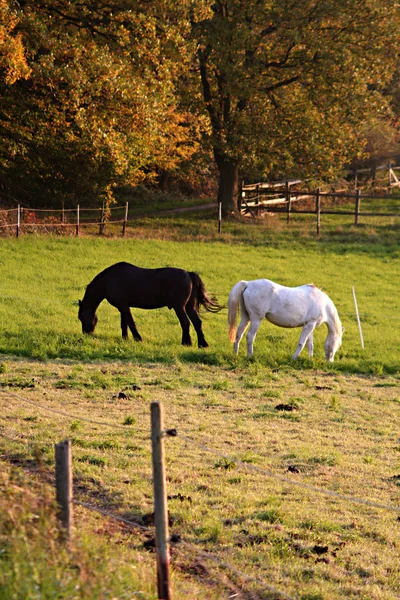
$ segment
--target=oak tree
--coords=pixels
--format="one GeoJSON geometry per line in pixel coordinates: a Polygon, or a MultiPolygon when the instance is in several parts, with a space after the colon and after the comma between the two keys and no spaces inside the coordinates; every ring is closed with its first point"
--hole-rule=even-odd
{"type": "Polygon", "coordinates": [[[205,109],[208,113],[212,130],[212,147],[220,178],[218,196],[225,213],[235,212],[240,174],[294,174],[317,179],[332,176],[357,150],[357,137],[361,124],[367,115],[378,112],[385,102],[380,93],[390,76],[398,57],[399,43],[398,27],[399,23],[398,2],[378,0],[360,2],[353,0],[258,0],[252,3],[241,0],[217,0],[213,3],[211,16],[193,24],[192,32],[198,44],[198,69],[205,109]]]}

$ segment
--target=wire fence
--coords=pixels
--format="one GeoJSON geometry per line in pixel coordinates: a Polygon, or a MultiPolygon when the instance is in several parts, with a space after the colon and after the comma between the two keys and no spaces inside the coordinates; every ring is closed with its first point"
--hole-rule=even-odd
{"type": "MultiPolygon", "coordinates": [[[[342,502],[366,506],[370,508],[400,513],[400,506],[388,504],[349,495],[311,485],[303,481],[287,477],[241,460],[194,439],[173,428],[163,430],[163,437],[180,439],[186,444],[190,444],[203,452],[211,454],[237,466],[247,472],[253,472],[285,484],[289,486],[300,487],[313,493],[325,495],[342,502]]],[[[287,600],[296,600],[293,596],[273,586],[260,577],[256,577],[248,574],[222,559],[214,553],[205,551],[197,547],[194,543],[188,542],[175,534],[168,540],[174,544],[181,545],[193,551],[197,556],[210,561],[227,570],[244,580],[255,584],[261,588],[287,600]]],[[[53,408],[26,398],[19,394],[0,388],[0,393],[21,403],[35,408],[45,412],[75,421],[81,421],[102,426],[126,430],[127,426],[117,423],[93,419],[53,408]]],[[[100,514],[105,517],[135,528],[147,533],[153,533],[154,529],[130,519],[123,517],[103,508],[89,504],[74,498],[73,503],[86,509],[100,514]]],[[[3,429],[0,435],[5,439],[14,442],[24,442],[16,436],[9,437],[3,429]]],[[[128,429],[132,432],[138,432],[148,434],[148,440],[151,436],[149,430],[135,427],[128,429]]]]}
{"type": "Polygon", "coordinates": [[[98,227],[99,236],[105,233],[106,227],[121,225],[121,236],[125,235],[129,211],[128,201],[124,206],[119,206],[92,208],[83,208],[79,205],[73,209],[36,209],[26,208],[20,205],[14,208],[0,210],[0,233],[18,236],[22,233],[36,231],[43,233],[50,232],[65,235],[74,235],[78,236],[83,229],[89,227],[98,227]]]}

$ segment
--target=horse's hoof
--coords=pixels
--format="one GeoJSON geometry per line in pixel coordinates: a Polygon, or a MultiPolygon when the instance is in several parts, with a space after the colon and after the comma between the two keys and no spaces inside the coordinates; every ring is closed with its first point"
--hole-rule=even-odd
{"type": "Polygon", "coordinates": [[[209,344],[205,341],[203,342],[198,344],[198,347],[201,348],[208,348],[209,346],[209,344]]]}

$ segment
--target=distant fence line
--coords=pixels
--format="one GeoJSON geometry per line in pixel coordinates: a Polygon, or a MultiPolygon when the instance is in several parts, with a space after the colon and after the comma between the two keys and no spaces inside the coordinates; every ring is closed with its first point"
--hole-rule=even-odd
{"type": "Polygon", "coordinates": [[[0,231],[14,231],[16,237],[18,237],[22,231],[35,229],[54,230],[61,232],[72,230],[76,236],[79,236],[83,226],[99,226],[99,235],[104,233],[107,224],[121,224],[121,235],[124,237],[128,220],[129,206],[128,202],[123,206],[92,208],[83,208],[78,204],[76,208],[70,209],[63,208],[59,209],[37,209],[25,208],[19,204],[16,208],[0,210],[0,231]],[[114,211],[119,213],[116,218],[113,218],[114,211]],[[86,213],[91,213],[90,218],[85,218],[86,213]]]}
{"type": "Polygon", "coordinates": [[[289,181],[272,184],[262,183],[247,185],[242,185],[240,204],[241,212],[245,214],[249,214],[255,219],[262,211],[286,214],[288,224],[293,214],[316,215],[316,230],[319,235],[321,226],[321,215],[351,215],[354,219],[354,225],[358,225],[361,217],[400,217],[400,198],[398,211],[394,212],[372,211],[361,211],[361,200],[378,200],[384,202],[389,200],[393,201],[393,197],[388,195],[368,194],[362,194],[361,190],[357,189],[353,192],[334,191],[323,192],[318,187],[315,191],[292,189],[302,181],[298,180],[287,180],[289,181]],[[342,200],[353,200],[355,209],[323,208],[323,199],[342,200]],[[315,208],[301,208],[301,204],[312,201],[315,208]]]}
{"type": "MultiPolygon", "coordinates": [[[[316,215],[316,230],[319,235],[321,228],[321,215],[347,215],[353,217],[354,225],[359,225],[361,217],[400,217],[400,199],[389,195],[363,194],[359,188],[353,192],[335,191],[324,192],[319,189],[313,191],[296,189],[302,180],[290,180],[283,182],[242,185],[238,203],[241,213],[256,218],[263,212],[286,215],[287,223],[290,223],[291,217],[297,215],[316,215]],[[361,203],[368,200],[391,201],[392,204],[398,201],[395,212],[371,211],[361,210],[361,203]],[[333,200],[335,205],[341,200],[353,200],[355,209],[331,208],[332,202],[326,207],[323,200],[333,200]]],[[[105,208],[83,208],[79,205],[71,209],[52,209],[28,208],[21,205],[10,209],[0,209],[0,231],[18,237],[22,233],[35,230],[63,234],[69,233],[76,236],[87,226],[97,227],[99,236],[104,234],[107,226],[121,225],[121,236],[125,235],[128,222],[129,207],[128,202],[124,205],[105,208]]],[[[222,212],[222,205],[220,201],[215,204],[218,222],[218,233],[221,234],[222,212]]],[[[178,210],[199,210],[212,208],[212,204],[178,210]]],[[[396,178],[393,186],[400,186],[400,180],[396,178]]],[[[160,214],[171,214],[173,210],[161,211],[160,214]]]]}

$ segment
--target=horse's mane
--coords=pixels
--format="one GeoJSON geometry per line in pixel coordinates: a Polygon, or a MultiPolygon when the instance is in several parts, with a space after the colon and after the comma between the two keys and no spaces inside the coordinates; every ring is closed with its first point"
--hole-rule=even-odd
{"type": "Polygon", "coordinates": [[[99,281],[103,278],[104,274],[108,269],[104,269],[106,270],[102,271],[95,276],[87,285],[85,289],[85,296],[90,296],[91,293],[94,293],[94,295],[97,295],[96,290],[96,286],[99,281]]]}
{"type": "Polygon", "coordinates": [[[330,316],[334,322],[335,328],[338,332],[342,333],[342,324],[336,307],[331,299],[330,298],[330,302],[328,306],[330,307],[330,316]]]}
{"type": "Polygon", "coordinates": [[[318,290],[323,291],[323,289],[319,286],[318,286],[313,283],[307,283],[309,284],[305,284],[308,286],[314,288],[318,290]]]}

